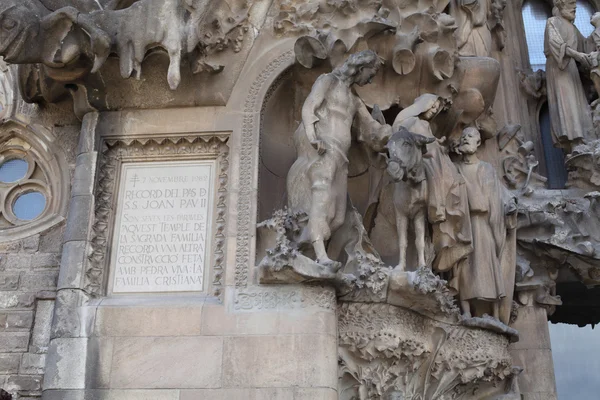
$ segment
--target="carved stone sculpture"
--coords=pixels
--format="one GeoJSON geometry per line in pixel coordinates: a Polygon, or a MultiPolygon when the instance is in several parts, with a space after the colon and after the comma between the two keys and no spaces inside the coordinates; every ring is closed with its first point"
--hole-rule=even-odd
{"type": "Polygon", "coordinates": [[[339,269],[340,263],[330,260],[325,247],[325,242],[330,238],[332,233],[344,223],[347,201],[348,155],[352,139],[351,127],[355,118],[359,134],[358,140],[368,142],[376,149],[382,150],[391,133],[391,127],[381,124],[373,119],[364,104],[352,91],[352,84],[364,85],[370,82],[380,67],[381,61],[373,51],[364,51],[351,55],[343,65],[332,72],[321,76],[315,83],[302,108],[302,122],[294,135],[298,158],[289,171],[287,179],[288,205],[293,212],[305,212],[308,216],[308,225],[298,241],[312,243],[318,263],[327,268],[339,269]]]}
{"type": "Polygon", "coordinates": [[[408,228],[411,221],[415,232],[415,245],[417,253],[418,266],[425,266],[425,242],[426,216],[428,193],[422,155],[427,151],[427,144],[435,141],[435,137],[427,137],[413,133],[402,127],[393,135],[387,145],[390,156],[387,171],[396,182],[394,186],[393,198],[399,242],[399,262],[396,269],[404,272],[406,264],[406,253],[408,242],[408,228]]]}
{"type": "Polygon", "coordinates": [[[466,256],[471,250],[471,236],[466,197],[463,180],[450,159],[447,148],[437,141],[432,131],[430,121],[442,110],[442,99],[432,94],[424,94],[416,99],[413,105],[403,110],[395,119],[393,129],[404,127],[410,131],[430,139],[430,143],[427,148],[423,171],[427,180],[427,220],[432,224],[433,232],[433,244],[435,255],[433,266],[437,271],[446,271],[451,269],[458,261],[466,256]]]}
{"type": "Polygon", "coordinates": [[[180,71],[182,56],[190,54],[193,72],[218,72],[224,67],[208,63],[207,56],[233,43],[234,51],[239,51],[239,43],[244,38],[242,24],[247,16],[247,12],[234,13],[227,2],[188,0],[162,0],[114,1],[103,6],[96,1],[96,7],[83,5],[81,10],[66,1],[43,2],[39,0],[5,1],[0,11],[3,21],[0,28],[3,33],[0,48],[0,54],[9,62],[19,64],[40,63],[49,68],[64,68],[63,79],[68,81],[99,70],[112,52],[119,55],[121,75],[127,79],[134,73],[139,79],[141,72],[141,64],[150,49],[158,47],[168,52],[170,63],[167,79],[172,90],[177,89],[181,78],[180,71]],[[136,21],[146,21],[144,27],[140,28],[136,21]],[[49,3],[52,9],[46,7],[49,3]]]}
{"type": "Polygon", "coordinates": [[[457,164],[458,168],[466,183],[471,224],[473,236],[473,251],[468,258],[459,264],[455,269],[454,283],[458,290],[464,318],[472,318],[472,305],[476,302],[491,303],[493,315],[496,319],[500,319],[500,301],[507,296],[506,285],[502,270],[502,254],[507,241],[505,214],[516,214],[516,204],[510,203],[510,208],[505,210],[501,184],[492,165],[478,159],[476,152],[481,142],[481,136],[476,128],[468,128],[463,131],[458,149],[464,158],[457,164]]]}
{"type": "Polygon", "coordinates": [[[583,50],[584,40],[581,34],[573,24],[575,18],[576,0],[554,0],[553,17],[548,19],[545,32],[544,43],[544,52],[547,58],[546,65],[547,96],[553,137],[556,145],[564,148],[569,152],[575,145],[580,144],[586,139],[590,139],[595,136],[591,117],[591,111],[586,99],[576,62],[587,63],[587,56],[581,52],[583,50]]]}
{"type": "MultiPolygon", "coordinates": [[[[452,0],[451,5],[451,13],[456,19],[458,27],[456,34],[459,51],[459,55],[464,56],[490,57],[493,49],[493,38],[491,28],[496,26],[499,30],[502,25],[502,14],[507,1],[489,0],[452,0]]],[[[503,44],[498,47],[502,48],[503,44]]]]}

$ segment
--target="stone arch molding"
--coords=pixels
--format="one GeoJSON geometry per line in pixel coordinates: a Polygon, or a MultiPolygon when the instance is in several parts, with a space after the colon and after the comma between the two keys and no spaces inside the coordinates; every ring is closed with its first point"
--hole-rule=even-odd
{"type": "Polygon", "coordinates": [[[252,82],[247,92],[243,106],[244,117],[242,123],[241,137],[239,141],[240,146],[239,163],[239,191],[237,201],[237,229],[235,263],[235,285],[238,289],[247,287],[252,282],[249,282],[250,270],[255,264],[255,251],[252,240],[255,234],[257,207],[256,194],[259,166],[259,151],[262,107],[276,86],[277,79],[295,62],[293,47],[293,41],[284,41],[275,48],[268,50],[269,59],[265,62],[263,57],[256,57],[257,63],[249,67],[249,74],[255,77],[247,80],[252,82]]]}

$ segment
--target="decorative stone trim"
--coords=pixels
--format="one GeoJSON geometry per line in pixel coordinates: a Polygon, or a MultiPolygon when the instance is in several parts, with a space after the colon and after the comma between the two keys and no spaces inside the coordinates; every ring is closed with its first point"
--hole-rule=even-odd
{"type": "Polygon", "coordinates": [[[92,229],[91,246],[86,267],[84,289],[93,295],[100,296],[106,293],[107,272],[109,267],[110,254],[109,243],[112,243],[112,228],[115,217],[118,179],[121,164],[125,161],[171,161],[213,159],[217,159],[216,194],[214,238],[212,242],[213,252],[213,263],[208,292],[217,297],[221,297],[224,278],[224,266],[226,239],[225,233],[226,225],[226,212],[229,162],[229,133],[200,133],[196,134],[161,136],[109,138],[101,141],[96,186],[96,199],[92,229]]]}
{"type": "Polygon", "coordinates": [[[312,307],[321,308],[327,310],[335,311],[337,307],[337,301],[334,289],[320,286],[295,288],[283,287],[267,287],[252,289],[237,289],[235,295],[234,310],[239,311],[271,310],[294,309],[300,309],[312,307]]]}
{"type": "Polygon", "coordinates": [[[294,50],[289,50],[276,58],[261,72],[250,88],[244,107],[244,114],[240,152],[240,169],[238,204],[236,251],[235,287],[247,287],[249,270],[251,262],[251,249],[250,247],[253,227],[252,223],[253,219],[252,200],[255,195],[252,183],[256,172],[256,150],[254,145],[259,142],[260,114],[264,98],[259,98],[266,84],[270,85],[282,67],[292,65],[294,61],[294,50]]]}

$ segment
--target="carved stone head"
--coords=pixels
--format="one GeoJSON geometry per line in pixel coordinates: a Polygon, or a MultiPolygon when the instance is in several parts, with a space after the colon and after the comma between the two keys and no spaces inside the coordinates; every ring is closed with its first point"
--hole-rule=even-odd
{"type": "Polygon", "coordinates": [[[360,86],[363,86],[371,82],[374,77],[383,63],[382,59],[372,50],[366,50],[352,54],[342,66],[338,70],[338,72],[351,78],[354,83],[360,86]]]}
{"type": "Polygon", "coordinates": [[[576,12],[576,0],[554,0],[554,7],[553,14],[556,16],[560,16],[569,21],[572,22],[575,20],[576,12]]]}
{"type": "Polygon", "coordinates": [[[475,154],[477,150],[481,143],[481,137],[480,132],[475,127],[469,127],[464,129],[461,135],[458,150],[461,154],[475,154]]]}
{"type": "Polygon", "coordinates": [[[424,171],[422,164],[423,156],[427,151],[427,144],[432,143],[436,138],[425,136],[410,132],[405,127],[400,127],[400,130],[392,135],[386,146],[389,153],[388,172],[395,181],[407,180],[408,179],[414,182],[420,182],[425,179],[424,171]]]}
{"type": "Polygon", "coordinates": [[[600,12],[596,12],[591,16],[590,23],[596,28],[600,27],[600,12]]]}

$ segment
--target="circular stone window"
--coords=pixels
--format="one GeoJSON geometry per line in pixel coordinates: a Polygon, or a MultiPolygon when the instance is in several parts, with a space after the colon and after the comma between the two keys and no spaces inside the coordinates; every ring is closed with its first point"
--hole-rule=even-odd
{"type": "Polygon", "coordinates": [[[26,160],[22,159],[11,159],[6,161],[0,165],[0,182],[5,183],[13,183],[25,178],[29,170],[29,164],[26,160]]]}
{"type": "Polygon", "coordinates": [[[46,207],[46,199],[45,194],[35,191],[20,194],[14,202],[12,211],[19,220],[26,221],[30,221],[39,217],[44,211],[46,207]]]}

